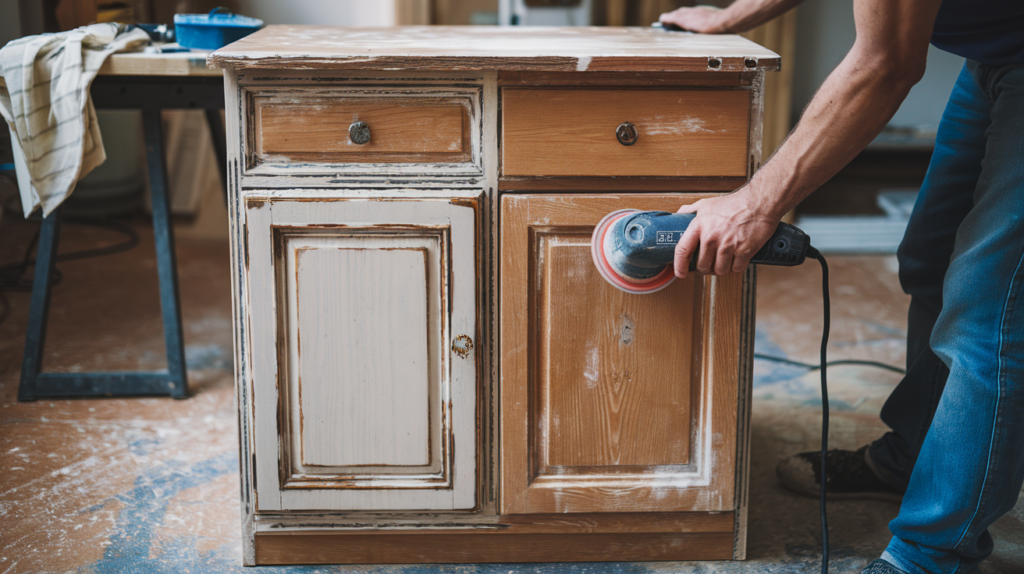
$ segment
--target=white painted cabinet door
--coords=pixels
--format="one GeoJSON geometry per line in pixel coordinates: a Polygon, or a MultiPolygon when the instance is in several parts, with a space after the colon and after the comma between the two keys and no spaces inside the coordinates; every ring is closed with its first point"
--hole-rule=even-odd
{"type": "Polygon", "coordinates": [[[246,198],[249,348],[244,354],[251,363],[254,422],[255,481],[258,510],[348,510],[359,511],[472,509],[477,505],[476,435],[478,363],[471,344],[477,340],[478,196],[452,198],[276,197],[246,198]]]}

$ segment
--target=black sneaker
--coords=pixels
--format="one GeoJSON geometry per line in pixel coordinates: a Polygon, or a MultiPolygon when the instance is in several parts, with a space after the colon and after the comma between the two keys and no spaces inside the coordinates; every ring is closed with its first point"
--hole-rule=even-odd
{"type": "MultiPolygon", "coordinates": [[[[842,450],[830,450],[826,459],[827,498],[867,498],[899,502],[902,498],[902,492],[882,481],[871,469],[865,460],[865,454],[868,447],[864,446],[856,451],[842,450]]],[[[777,467],[777,474],[782,484],[792,491],[805,496],[816,498],[820,497],[821,471],[821,451],[799,453],[782,461],[777,467]]]]}
{"type": "Polygon", "coordinates": [[[862,570],[861,574],[908,574],[907,572],[897,567],[882,559],[875,559],[864,569],[862,570]]]}

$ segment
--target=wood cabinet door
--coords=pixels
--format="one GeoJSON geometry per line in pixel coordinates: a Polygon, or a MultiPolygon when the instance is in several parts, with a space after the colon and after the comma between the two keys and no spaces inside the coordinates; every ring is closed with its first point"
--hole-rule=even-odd
{"type": "Polygon", "coordinates": [[[283,197],[245,198],[249,300],[245,302],[250,342],[242,354],[251,362],[255,485],[258,510],[467,510],[477,506],[477,388],[479,367],[471,343],[477,340],[478,236],[479,196],[438,198],[386,198],[307,190],[308,197],[283,197]]]}
{"type": "Polygon", "coordinates": [[[505,194],[501,201],[500,339],[501,427],[501,511],[507,513],[728,511],[735,508],[740,327],[743,273],[714,277],[692,274],[651,295],[626,294],[605,283],[593,265],[589,248],[592,229],[606,213],[625,208],[673,211],[704,196],[692,194],[637,194],[614,196],[505,194]]]}

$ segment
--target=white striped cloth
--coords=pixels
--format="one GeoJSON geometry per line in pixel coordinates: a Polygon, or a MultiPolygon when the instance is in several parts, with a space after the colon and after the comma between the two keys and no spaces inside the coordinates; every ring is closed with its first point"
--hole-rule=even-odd
{"type": "Polygon", "coordinates": [[[122,24],[105,23],[90,25],[66,32],[26,37],[10,42],[0,50],[0,63],[7,91],[0,90],[0,112],[8,124],[21,152],[15,154],[22,205],[26,217],[41,205],[44,215],[49,215],[71,192],[78,181],[106,159],[89,88],[99,69],[110,54],[121,51],[138,49],[148,43],[148,36],[140,29],[126,30],[122,24]]]}

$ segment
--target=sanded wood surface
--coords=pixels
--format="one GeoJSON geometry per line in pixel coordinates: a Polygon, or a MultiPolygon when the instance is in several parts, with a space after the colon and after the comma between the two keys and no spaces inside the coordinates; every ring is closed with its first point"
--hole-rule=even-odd
{"type": "Polygon", "coordinates": [[[751,84],[755,72],[691,72],[684,74],[671,72],[667,73],[641,72],[591,72],[584,74],[569,72],[535,72],[507,71],[498,73],[498,84],[503,87],[526,86],[590,86],[609,87],[613,86],[628,87],[672,87],[679,86],[724,87],[746,86],[751,84]]]}
{"type": "Polygon", "coordinates": [[[258,533],[255,538],[255,562],[260,565],[287,564],[373,564],[449,563],[587,562],[656,560],[723,560],[732,558],[733,535],[731,531],[702,533],[584,534],[524,534],[463,532],[442,534],[416,533],[394,534],[360,533],[302,533],[280,534],[258,533]]]}
{"type": "Polygon", "coordinates": [[[586,249],[593,226],[608,212],[624,208],[673,211],[704,196],[696,194],[642,194],[615,196],[507,194],[502,199],[500,319],[501,389],[501,512],[508,513],[679,511],[721,511],[734,509],[739,327],[742,274],[692,278],[674,283],[663,294],[623,295],[598,277],[586,249]]]}
{"type": "Polygon", "coordinates": [[[748,168],[747,154],[750,96],[747,90],[545,89],[505,88],[502,92],[502,174],[508,176],[745,176],[748,168]],[[635,125],[639,135],[634,145],[623,145],[616,136],[616,129],[625,121],[635,125]]]}
{"type": "Polygon", "coordinates": [[[692,276],[648,297],[638,297],[609,287],[597,272],[590,255],[590,231],[555,226],[550,230],[537,230],[534,235],[535,251],[530,254],[532,272],[538,274],[536,300],[538,321],[529,338],[538,342],[538,361],[535,377],[536,408],[534,425],[538,475],[578,471],[580,467],[610,466],[605,472],[627,470],[640,473],[658,465],[681,465],[689,463],[692,362],[691,335],[701,310],[694,303],[694,280],[692,276]]]}
{"type": "Polygon", "coordinates": [[[276,159],[325,162],[367,161],[376,162],[415,162],[420,161],[457,162],[470,160],[468,110],[461,104],[424,98],[409,99],[395,98],[311,98],[307,100],[280,101],[276,98],[255,98],[257,152],[263,157],[272,156],[276,159]],[[370,141],[361,145],[354,143],[349,136],[349,127],[358,120],[366,123],[370,131],[370,141]]]}
{"type": "Polygon", "coordinates": [[[414,26],[395,28],[372,28],[278,25],[268,27],[212,53],[209,58],[210,66],[218,68],[335,68],[397,70],[566,71],[570,72],[619,71],[633,72],[714,71],[730,72],[779,69],[779,59],[776,54],[738,36],[679,33],[650,28],[485,26],[414,26]]]}

